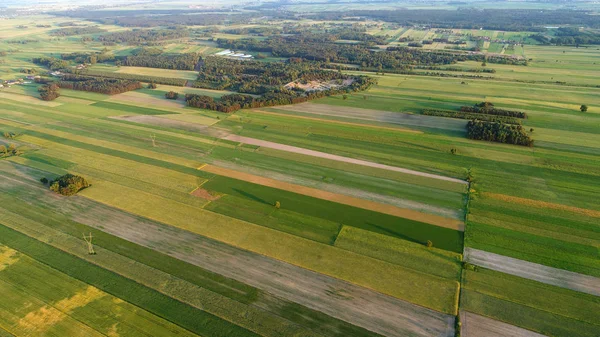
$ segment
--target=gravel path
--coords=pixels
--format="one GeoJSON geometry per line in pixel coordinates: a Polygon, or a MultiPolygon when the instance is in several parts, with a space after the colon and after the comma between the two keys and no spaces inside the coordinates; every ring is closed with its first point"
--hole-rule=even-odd
{"type": "Polygon", "coordinates": [[[461,336],[466,337],[544,337],[546,336],[499,321],[465,311],[460,311],[461,323],[461,336]]]}
{"type": "Polygon", "coordinates": [[[600,297],[600,278],[568,271],[530,262],[475,249],[466,247],[464,251],[465,261],[483,267],[505,273],[573,290],[586,293],[600,297]]]}

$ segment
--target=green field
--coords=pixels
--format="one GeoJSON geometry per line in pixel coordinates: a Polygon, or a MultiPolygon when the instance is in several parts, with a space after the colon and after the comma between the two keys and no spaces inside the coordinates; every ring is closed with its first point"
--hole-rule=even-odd
{"type": "MultiPolygon", "coordinates": [[[[37,83],[0,88],[0,136],[1,146],[12,144],[22,152],[0,159],[0,336],[257,336],[274,337],[456,335],[454,320],[462,310],[553,337],[597,336],[600,297],[463,263],[463,248],[468,247],[600,279],[600,110],[598,49],[590,46],[556,46],[531,44],[530,32],[481,29],[443,29],[407,26],[374,20],[328,21],[292,18],[191,27],[191,36],[152,45],[167,53],[213,54],[219,50],[214,39],[265,38],[269,35],[224,33],[228,28],[278,28],[292,35],[295,29],[323,30],[344,27],[383,37],[393,46],[405,45],[401,38],[467,40],[461,47],[485,46],[481,52],[526,57],[528,66],[468,61],[413,69],[402,74],[365,72],[353,65],[346,73],[375,77],[378,83],[366,91],[330,96],[297,105],[244,109],[229,114],[185,107],[184,94],[206,95],[216,99],[233,92],[164,85],[113,95],[62,89],[60,97],[51,102],[40,100],[37,83]],[[454,110],[488,100],[498,108],[527,112],[522,127],[536,141],[532,148],[466,139],[465,120],[422,115],[422,109],[454,110]],[[333,194],[465,224],[464,232],[433,224],[327,199],[333,194]],[[83,176],[92,184],[72,198],[55,195],[39,179],[54,179],[66,172],[83,176]],[[250,178],[233,179],[217,169],[314,189],[312,194],[250,178]],[[95,255],[89,255],[82,235],[93,234],[95,255]],[[179,100],[166,100],[168,90],[180,93],[179,100]]],[[[31,58],[73,52],[105,51],[121,57],[135,53],[138,45],[81,40],[81,36],[57,37],[48,34],[66,21],[99,26],[113,33],[131,28],[57,16],[35,15],[0,21],[0,79],[24,78],[24,69],[46,70],[31,58]]],[[[112,62],[90,67],[103,72],[195,80],[197,73],[192,71],[117,66],[112,62]]],[[[280,5],[292,11],[334,10],[340,5],[302,2],[280,5]]],[[[441,52],[455,45],[439,42],[423,47],[441,52]]],[[[147,8],[188,8],[179,1],[147,8]]],[[[539,10],[553,8],[551,3],[522,5],[539,10]]],[[[351,1],[343,10],[373,7],[351,1]]],[[[286,60],[268,53],[265,63],[286,60]]],[[[480,7],[514,6],[484,1],[480,7]]],[[[429,8],[429,4],[409,3],[408,8],[429,8]]],[[[379,9],[396,9],[401,5],[386,3],[379,9]]],[[[341,40],[349,49],[360,40],[341,40]]],[[[456,8],[464,5],[449,3],[438,8],[456,8]]]]}

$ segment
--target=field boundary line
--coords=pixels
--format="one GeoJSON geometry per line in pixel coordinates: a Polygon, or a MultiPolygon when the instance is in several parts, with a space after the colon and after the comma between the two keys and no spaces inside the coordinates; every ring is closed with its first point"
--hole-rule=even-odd
{"type": "Polygon", "coordinates": [[[335,193],[295,184],[280,181],[251,174],[215,166],[209,164],[204,167],[203,171],[235,179],[242,180],[253,183],[295,193],[360,208],[420,222],[428,224],[460,231],[464,231],[465,226],[462,221],[431,214],[424,213],[413,210],[380,203],[335,193]]]}
{"type": "Polygon", "coordinates": [[[539,282],[597,296],[600,296],[600,278],[547,266],[531,262],[468,247],[465,247],[464,251],[465,261],[478,266],[539,282]]]}

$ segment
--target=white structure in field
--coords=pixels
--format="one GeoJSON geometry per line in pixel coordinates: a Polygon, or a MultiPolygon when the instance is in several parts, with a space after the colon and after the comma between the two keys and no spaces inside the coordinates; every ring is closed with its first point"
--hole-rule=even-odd
{"type": "Polygon", "coordinates": [[[216,56],[220,56],[234,58],[245,59],[249,59],[253,58],[253,56],[248,54],[239,53],[235,53],[235,52],[228,49],[227,49],[220,52],[213,54],[216,56]]]}

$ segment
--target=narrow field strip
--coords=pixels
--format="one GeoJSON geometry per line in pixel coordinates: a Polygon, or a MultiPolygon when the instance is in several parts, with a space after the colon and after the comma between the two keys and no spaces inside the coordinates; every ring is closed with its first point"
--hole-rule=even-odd
{"type": "Polygon", "coordinates": [[[253,109],[252,112],[253,114],[257,113],[276,116],[314,121],[335,124],[352,126],[356,126],[366,128],[371,128],[376,129],[393,131],[411,133],[418,134],[422,134],[423,132],[419,130],[408,129],[397,127],[388,127],[350,122],[312,117],[302,116],[291,114],[285,114],[267,111],[253,109]]]}
{"type": "Polygon", "coordinates": [[[550,267],[534,263],[471,248],[465,246],[464,257],[465,261],[486,268],[536,281],[598,296],[600,296],[600,278],[590,276],[550,267]]]}
{"type": "Polygon", "coordinates": [[[455,230],[464,231],[464,223],[461,221],[430,214],[418,212],[410,209],[406,209],[362,199],[295,184],[280,181],[212,165],[205,165],[200,169],[203,171],[260,185],[271,187],[300,194],[356,207],[408,219],[455,230]]]}
{"type": "Polygon", "coordinates": [[[486,192],[483,193],[483,195],[494,199],[501,200],[506,202],[513,203],[530,206],[538,208],[548,208],[558,210],[571,212],[587,216],[596,218],[600,218],[600,211],[559,204],[535,200],[525,198],[517,197],[501,194],[486,192]]]}
{"type": "Polygon", "coordinates": [[[382,169],[409,174],[435,179],[454,182],[460,184],[467,185],[467,182],[459,179],[412,170],[388,165],[342,156],[332,154],[293,146],[252,138],[236,135],[229,135],[222,138],[222,139],[269,148],[316,157],[334,160],[347,163],[382,169]]]}
{"type": "Polygon", "coordinates": [[[461,336],[466,337],[542,337],[546,337],[544,335],[509,324],[489,318],[462,310],[460,311],[461,329],[461,336]]]}

